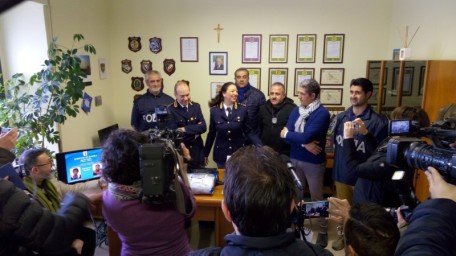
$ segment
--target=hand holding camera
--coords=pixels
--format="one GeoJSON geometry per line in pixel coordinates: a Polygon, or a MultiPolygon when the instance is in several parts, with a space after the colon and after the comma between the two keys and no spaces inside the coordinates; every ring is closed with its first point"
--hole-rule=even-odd
{"type": "Polygon", "coordinates": [[[456,186],[448,183],[444,180],[443,179],[439,172],[433,167],[428,167],[427,171],[425,173],[427,178],[429,182],[429,187],[430,193],[432,198],[445,198],[450,199],[456,202],[456,186]]]}
{"type": "Polygon", "coordinates": [[[353,121],[349,121],[344,123],[344,139],[347,139],[355,137],[354,136],[354,134],[358,134],[366,135],[367,133],[368,132],[364,122],[359,118],[357,118],[353,121]]]}

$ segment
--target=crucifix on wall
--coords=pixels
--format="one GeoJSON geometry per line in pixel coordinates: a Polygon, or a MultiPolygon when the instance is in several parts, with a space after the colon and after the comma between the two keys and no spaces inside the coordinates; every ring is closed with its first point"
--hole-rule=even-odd
{"type": "Polygon", "coordinates": [[[220,27],[220,24],[218,24],[216,28],[213,29],[217,31],[217,43],[221,42],[220,41],[220,34],[221,30],[222,30],[224,29],[220,27]]]}

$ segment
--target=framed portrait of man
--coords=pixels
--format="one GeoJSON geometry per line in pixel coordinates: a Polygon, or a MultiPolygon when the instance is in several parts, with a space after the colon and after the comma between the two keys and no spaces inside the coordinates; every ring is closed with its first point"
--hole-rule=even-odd
{"type": "Polygon", "coordinates": [[[227,75],[228,69],[227,64],[228,66],[228,53],[226,52],[209,52],[209,74],[212,75],[227,75]]]}

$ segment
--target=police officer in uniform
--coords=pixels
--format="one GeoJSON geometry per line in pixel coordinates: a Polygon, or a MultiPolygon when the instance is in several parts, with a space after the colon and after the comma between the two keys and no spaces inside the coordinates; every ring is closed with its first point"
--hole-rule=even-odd
{"type": "Polygon", "coordinates": [[[192,169],[203,168],[205,164],[204,157],[204,147],[201,135],[208,129],[199,104],[190,100],[190,94],[189,81],[184,80],[180,80],[175,84],[174,91],[176,100],[168,107],[169,114],[168,116],[167,127],[172,130],[176,130],[184,133],[183,142],[190,152],[191,160],[187,159],[188,163],[188,170],[191,171],[192,169]]]}
{"type": "Polygon", "coordinates": [[[217,168],[223,168],[228,156],[229,158],[235,151],[245,145],[247,137],[254,145],[261,145],[261,142],[257,134],[254,133],[249,121],[246,107],[236,103],[238,94],[236,86],[233,82],[228,82],[223,85],[216,97],[209,102],[210,112],[210,119],[209,132],[207,136],[204,150],[205,152],[205,160],[207,165],[208,160],[207,158],[214,144],[213,159],[217,164],[217,168]]]}
{"type": "Polygon", "coordinates": [[[164,128],[159,126],[159,122],[164,122],[165,115],[160,115],[168,113],[166,107],[174,101],[173,98],[163,92],[163,86],[161,74],[157,71],[150,70],[146,73],[145,77],[148,88],[147,92],[136,99],[134,101],[131,118],[131,124],[134,129],[141,132],[156,128],[164,128]],[[159,110],[157,114],[156,110],[159,110]]]}

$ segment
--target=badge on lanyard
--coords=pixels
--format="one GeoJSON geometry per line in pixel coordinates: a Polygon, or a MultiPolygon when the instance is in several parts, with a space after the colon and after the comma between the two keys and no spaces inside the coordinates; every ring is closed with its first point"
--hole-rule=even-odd
{"type": "Polygon", "coordinates": [[[277,124],[277,117],[273,117],[272,120],[272,124],[277,124]]]}

